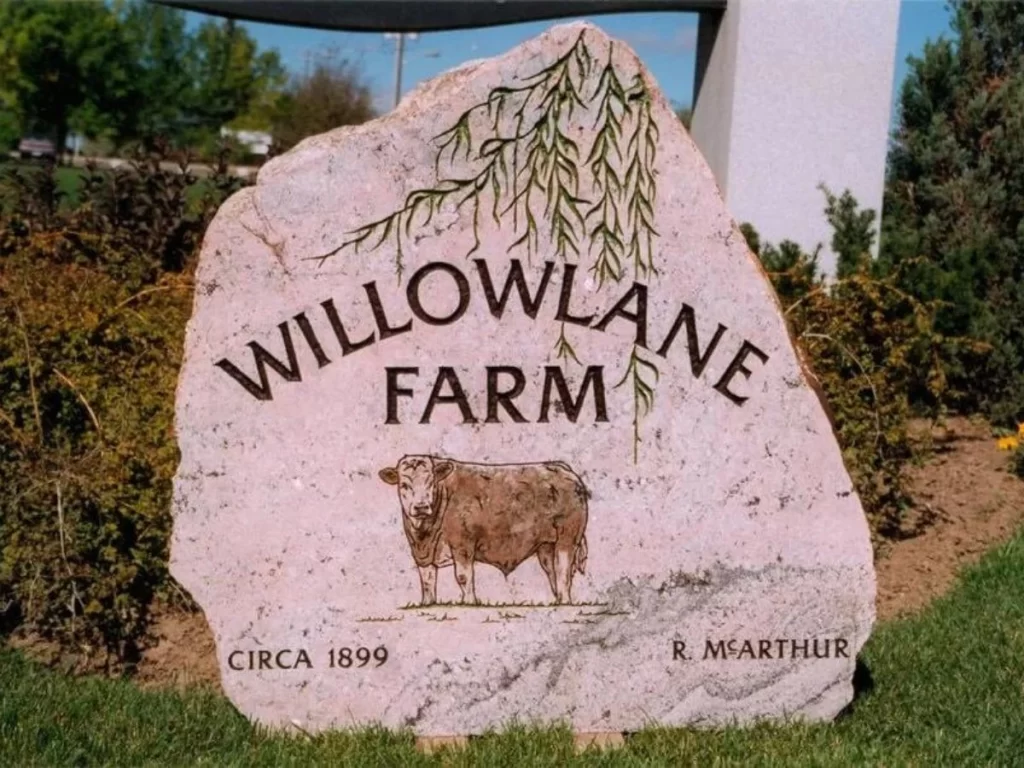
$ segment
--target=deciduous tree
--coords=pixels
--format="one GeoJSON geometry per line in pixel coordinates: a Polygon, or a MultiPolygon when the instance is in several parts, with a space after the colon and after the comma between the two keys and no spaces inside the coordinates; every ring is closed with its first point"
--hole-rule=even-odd
{"type": "Polygon", "coordinates": [[[0,80],[6,101],[17,104],[23,131],[39,131],[52,134],[61,149],[71,128],[89,135],[124,133],[137,98],[137,68],[117,17],[110,7],[102,3],[26,2],[0,2],[0,80]]]}
{"type": "Polygon", "coordinates": [[[198,125],[208,132],[214,131],[247,113],[263,111],[265,125],[252,127],[269,127],[270,111],[286,81],[286,75],[276,50],[260,52],[256,43],[244,28],[238,27],[232,20],[218,21],[211,20],[203,23],[196,33],[191,55],[188,59],[188,75],[194,86],[191,95],[190,111],[198,125]]]}
{"type": "Polygon", "coordinates": [[[136,85],[139,92],[139,101],[132,132],[139,137],[162,136],[176,140],[189,123],[188,106],[193,100],[192,94],[193,86],[188,62],[193,55],[194,40],[186,28],[184,13],[175,9],[151,3],[133,3],[125,7],[122,18],[125,35],[139,70],[136,85]]]}
{"type": "Polygon", "coordinates": [[[274,140],[280,149],[288,149],[305,137],[330,130],[339,126],[362,123],[374,116],[371,91],[363,80],[359,71],[348,62],[340,59],[333,53],[324,53],[319,56],[308,74],[294,79],[276,109],[273,124],[274,140]]]}

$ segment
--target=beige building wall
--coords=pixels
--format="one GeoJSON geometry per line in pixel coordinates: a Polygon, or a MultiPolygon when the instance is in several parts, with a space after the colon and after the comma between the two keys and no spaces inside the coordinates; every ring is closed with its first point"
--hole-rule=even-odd
{"type": "Polygon", "coordinates": [[[828,245],[832,234],[824,215],[824,197],[817,185],[824,183],[837,193],[849,187],[862,206],[881,211],[889,128],[900,0],[730,0],[724,13],[702,14],[698,58],[698,93],[693,114],[692,134],[713,170],[733,216],[756,226],[763,241],[795,240],[808,250],[822,242],[821,268],[833,275],[836,259],[828,245]]]}

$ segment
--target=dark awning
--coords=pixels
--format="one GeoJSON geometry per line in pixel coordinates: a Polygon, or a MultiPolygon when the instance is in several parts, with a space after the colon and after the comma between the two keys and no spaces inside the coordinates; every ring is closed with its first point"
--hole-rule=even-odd
{"type": "Polygon", "coordinates": [[[236,19],[307,27],[356,31],[387,31],[404,32],[445,30],[610,13],[653,11],[704,11],[725,9],[726,0],[156,0],[162,4],[236,19]]]}

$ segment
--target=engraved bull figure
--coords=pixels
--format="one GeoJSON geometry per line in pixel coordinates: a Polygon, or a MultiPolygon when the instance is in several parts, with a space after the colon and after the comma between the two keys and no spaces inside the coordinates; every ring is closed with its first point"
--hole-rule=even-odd
{"type": "Polygon", "coordinates": [[[584,574],[587,558],[586,526],[588,518],[587,489],[567,463],[556,461],[539,463],[494,465],[470,463],[426,455],[403,456],[394,467],[380,469],[379,476],[384,482],[397,487],[404,528],[420,577],[422,606],[437,602],[437,569],[452,565],[463,603],[478,604],[474,581],[474,563],[484,563],[500,569],[506,576],[535,554],[548,579],[555,604],[570,604],[574,573],[584,574]]]}

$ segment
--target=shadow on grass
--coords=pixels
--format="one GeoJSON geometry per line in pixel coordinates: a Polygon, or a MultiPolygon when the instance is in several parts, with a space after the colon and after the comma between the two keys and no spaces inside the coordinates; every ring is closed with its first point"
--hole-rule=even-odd
{"type": "Polygon", "coordinates": [[[863,656],[859,655],[856,661],[852,682],[853,690],[853,697],[849,704],[837,715],[837,720],[851,716],[857,707],[873,692],[875,685],[873,676],[863,656]]]}

